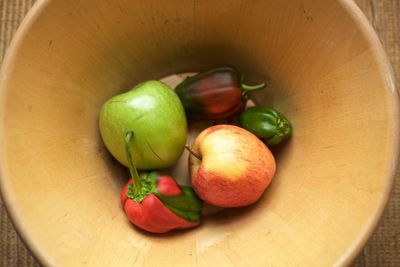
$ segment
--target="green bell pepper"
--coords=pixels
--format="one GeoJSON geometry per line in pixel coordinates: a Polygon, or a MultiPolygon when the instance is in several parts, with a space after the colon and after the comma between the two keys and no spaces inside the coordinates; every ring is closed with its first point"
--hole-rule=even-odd
{"type": "Polygon", "coordinates": [[[288,119],[273,108],[267,107],[255,106],[247,109],[240,114],[240,122],[241,126],[254,134],[261,139],[267,146],[271,146],[279,144],[290,136],[292,132],[292,126],[288,119]]]}

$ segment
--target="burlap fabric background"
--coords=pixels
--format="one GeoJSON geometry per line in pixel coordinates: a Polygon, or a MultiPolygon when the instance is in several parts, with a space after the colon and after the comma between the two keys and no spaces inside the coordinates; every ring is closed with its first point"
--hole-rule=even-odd
{"type": "MultiPolygon", "coordinates": [[[[392,267],[400,267],[400,172],[398,169],[395,185],[392,196],[383,218],[377,230],[355,262],[355,266],[360,267],[371,267],[375,266],[392,267]]],[[[397,82],[400,86],[400,0],[356,0],[357,3],[364,12],[376,30],[385,48],[393,66],[397,82]]],[[[0,267],[40,267],[40,266],[23,243],[16,233],[10,221],[6,212],[2,201],[0,201],[0,267]]],[[[19,25],[25,15],[35,1],[36,0],[0,0],[0,64],[12,37],[19,25]]]]}

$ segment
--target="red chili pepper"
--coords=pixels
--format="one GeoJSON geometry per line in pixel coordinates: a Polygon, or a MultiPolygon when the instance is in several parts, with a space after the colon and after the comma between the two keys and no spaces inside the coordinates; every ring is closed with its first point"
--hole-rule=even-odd
{"type": "Polygon", "coordinates": [[[202,202],[195,194],[191,187],[187,186],[179,186],[175,180],[171,177],[166,175],[159,175],[156,171],[144,173],[139,176],[135,167],[131,156],[129,144],[133,137],[133,132],[128,132],[125,139],[126,147],[126,151],[132,177],[123,188],[121,192],[121,202],[128,218],[133,224],[142,229],[154,233],[164,233],[176,229],[183,229],[195,227],[200,223],[201,216],[202,202]]]}
{"type": "Polygon", "coordinates": [[[182,81],[174,90],[180,98],[189,119],[201,120],[206,119],[227,119],[239,113],[244,109],[247,99],[246,95],[248,91],[258,90],[266,87],[265,83],[252,86],[244,84],[242,76],[236,68],[226,67],[220,67],[189,77],[182,81]]]}

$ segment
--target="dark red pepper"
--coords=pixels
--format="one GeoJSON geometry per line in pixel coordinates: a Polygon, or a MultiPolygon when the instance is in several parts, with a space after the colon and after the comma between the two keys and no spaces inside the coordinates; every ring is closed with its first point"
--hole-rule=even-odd
{"type": "Polygon", "coordinates": [[[128,218],[133,224],[142,229],[154,233],[164,233],[176,229],[183,229],[195,227],[200,223],[202,206],[202,202],[195,194],[191,187],[187,186],[179,186],[175,180],[171,177],[166,175],[159,175],[159,173],[154,171],[150,172],[142,173],[140,177],[133,163],[129,145],[133,137],[133,132],[128,132],[125,139],[126,147],[126,151],[132,177],[123,188],[121,192],[121,203],[128,218]]]}
{"type": "Polygon", "coordinates": [[[210,119],[227,119],[241,112],[245,107],[247,99],[247,92],[250,91],[265,88],[265,83],[253,86],[247,85],[243,83],[243,78],[239,71],[231,67],[219,67],[187,78],[177,85],[175,91],[178,95],[185,109],[187,115],[189,119],[199,120],[210,119]]]}

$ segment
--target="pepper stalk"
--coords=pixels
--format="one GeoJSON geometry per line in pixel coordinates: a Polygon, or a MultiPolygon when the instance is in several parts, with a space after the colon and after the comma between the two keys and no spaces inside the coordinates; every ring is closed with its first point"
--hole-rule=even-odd
{"type": "Polygon", "coordinates": [[[132,183],[134,190],[135,194],[139,194],[141,187],[140,178],[132,158],[131,148],[130,145],[132,141],[134,136],[134,132],[132,130],[125,133],[125,150],[130,172],[132,179],[132,183]]]}

